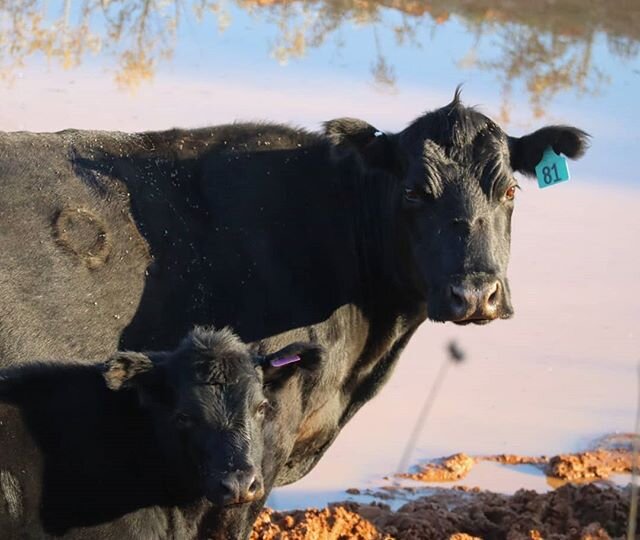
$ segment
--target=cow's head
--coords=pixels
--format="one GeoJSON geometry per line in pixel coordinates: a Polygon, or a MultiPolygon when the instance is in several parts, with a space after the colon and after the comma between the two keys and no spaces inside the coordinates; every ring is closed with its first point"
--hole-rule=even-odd
{"type": "Polygon", "coordinates": [[[308,344],[294,344],[269,356],[258,356],[229,329],[217,330],[197,327],[186,337],[175,351],[167,353],[146,353],[118,352],[105,364],[104,375],[108,387],[113,390],[127,388],[136,392],[143,407],[149,411],[157,434],[158,444],[162,446],[172,477],[183,494],[196,497],[206,496],[213,503],[226,506],[259,500],[264,494],[262,475],[263,429],[271,410],[263,392],[264,385],[281,384],[300,368],[314,369],[318,359],[318,348],[308,344]]]}
{"type": "Polygon", "coordinates": [[[325,131],[333,146],[335,159],[356,159],[361,168],[372,177],[383,175],[390,178],[391,190],[380,195],[389,199],[394,227],[392,242],[396,245],[402,281],[426,301],[427,314],[431,320],[482,324],[498,318],[509,318],[513,313],[506,273],[510,254],[511,219],[518,187],[514,171],[531,177],[547,146],[571,158],[579,158],[585,152],[588,135],[577,128],[564,126],[549,126],[520,138],[508,136],[495,122],[474,109],[463,106],[457,90],[454,99],[449,105],[420,117],[398,134],[384,134],[362,120],[344,118],[325,123],[325,131]]]}

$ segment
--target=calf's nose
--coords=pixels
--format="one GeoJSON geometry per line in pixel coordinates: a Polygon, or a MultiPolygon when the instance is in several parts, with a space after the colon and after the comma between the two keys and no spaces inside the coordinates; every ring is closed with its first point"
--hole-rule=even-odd
{"type": "Polygon", "coordinates": [[[222,492],[223,505],[235,504],[254,501],[262,496],[263,492],[262,482],[252,466],[248,469],[242,470],[237,470],[227,474],[221,481],[220,485],[222,492]]]}
{"type": "Polygon", "coordinates": [[[493,280],[486,283],[479,284],[472,286],[454,285],[450,286],[449,293],[449,303],[453,321],[458,322],[490,320],[497,318],[498,314],[498,308],[501,300],[502,286],[498,280],[493,280]]]}

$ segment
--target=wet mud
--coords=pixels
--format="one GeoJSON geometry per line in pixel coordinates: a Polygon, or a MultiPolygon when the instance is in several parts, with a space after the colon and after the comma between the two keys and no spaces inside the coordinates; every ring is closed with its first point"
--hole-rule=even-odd
{"type": "Polygon", "coordinates": [[[265,510],[256,523],[252,540],[439,540],[601,540],[622,538],[625,533],[629,504],[629,490],[613,487],[602,487],[594,484],[578,485],[568,484],[552,492],[541,494],[527,490],[521,490],[510,496],[481,491],[449,490],[409,502],[395,511],[385,504],[338,503],[321,510],[303,510],[286,513],[265,510]]]}
{"type": "Polygon", "coordinates": [[[609,435],[597,441],[587,451],[549,456],[526,456],[511,454],[472,456],[461,453],[422,464],[412,472],[397,475],[391,482],[374,491],[351,488],[345,491],[349,496],[370,496],[376,501],[367,503],[349,501],[331,504],[326,508],[281,512],[265,509],[255,524],[252,540],[578,540],[617,540],[625,537],[629,512],[630,487],[623,488],[606,481],[613,473],[631,473],[633,464],[632,435],[609,435]],[[533,465],[546,474],[550,485],[557,489],[544,493],[521,489],[511,496],[463,486],[424,488],[399,483],[399,478],[431,483],[461,481],[479,461],[490,461],[512,466],[533,465]]]}
{"type": "Polygon", "coordinates": [[[475,464],[482,461],[489,461],[509,465],[532,465],[538,467],[548,478],[550,483],[587,481],[607,479],[614,474],[631,473],[633,466],[632,436],[626,434],[606,436],[596,442],[591,449],[583,452],[559,454],[552,456],[527,456],[512,454],[506,454],[471,457],[462,453],[431,461],[419,466],[415,472],[397,474],[398,477],[427,482],[447,482],[463,479],[472,469],[475,464]]]}

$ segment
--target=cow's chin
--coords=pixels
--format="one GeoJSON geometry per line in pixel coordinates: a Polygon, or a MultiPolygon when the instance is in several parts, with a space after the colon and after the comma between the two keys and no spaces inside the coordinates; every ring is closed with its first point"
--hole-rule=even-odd
{"type": "Polygon", "coordinates": [[[216,492],[205,495],[207,500],[220,510],[224,511],[229,509],[240,508],[255,502],[264,497],[264,491],[260,489],[253,497],[234,500],[235,501],[225,501],[223,496],[216,492]]]}
{"type": "Polygon", "coordinates": [[[498,320],[510,319],[513,315],[513,310],[508,307],[499,312],[495,317],[489,317],[483,318],[479,317],[460,320],[454,320],[449,316],[445,314],[434,313],[430,313],[428,318],[433,322],[448,323],[452,323],[458,326],[477,325],[485,325],[498,320]]]}
{"type": "Polygon", "coordinates": [[[459,326],[466,326],[471,324],[478,325],[484,325],[488,324],[497,320],[501,320],[510,319],[513,315],[513,310],[509,309],[503,311],[495,317],[491,318],[480,318],[470,319],[455,321],[450,321],[459,326]]]}
{"type": "Polygon", "coordinates": [[[454,321],[450,321],[459,326],[465,326],[473,324],[474,325],[484,325],[489,324],[489,323],[494,321],[496,319],[472,319],[474,320],[454,321]]]}
{"type": "Polygon", "coordinates": [[[221,496],[217,494],[213,494],[211,495],[207,495],[206,498],[207,500],[220,510],[224,510],[242,507],[256,501],[254,500],[240,500],[232,502],[225,502],[221,496]]]}

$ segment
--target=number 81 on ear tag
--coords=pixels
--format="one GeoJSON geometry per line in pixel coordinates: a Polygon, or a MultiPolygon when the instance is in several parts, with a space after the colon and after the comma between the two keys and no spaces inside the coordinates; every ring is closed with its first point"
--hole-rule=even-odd
{"type": "Polygon", "coordinates": [[[559,155],[549,146],[544,152],[541,160],[535,168],[537,178],[539,187],[544,188],[569,180],[570,176],[567,160],[564,156],[559,155]]]}

